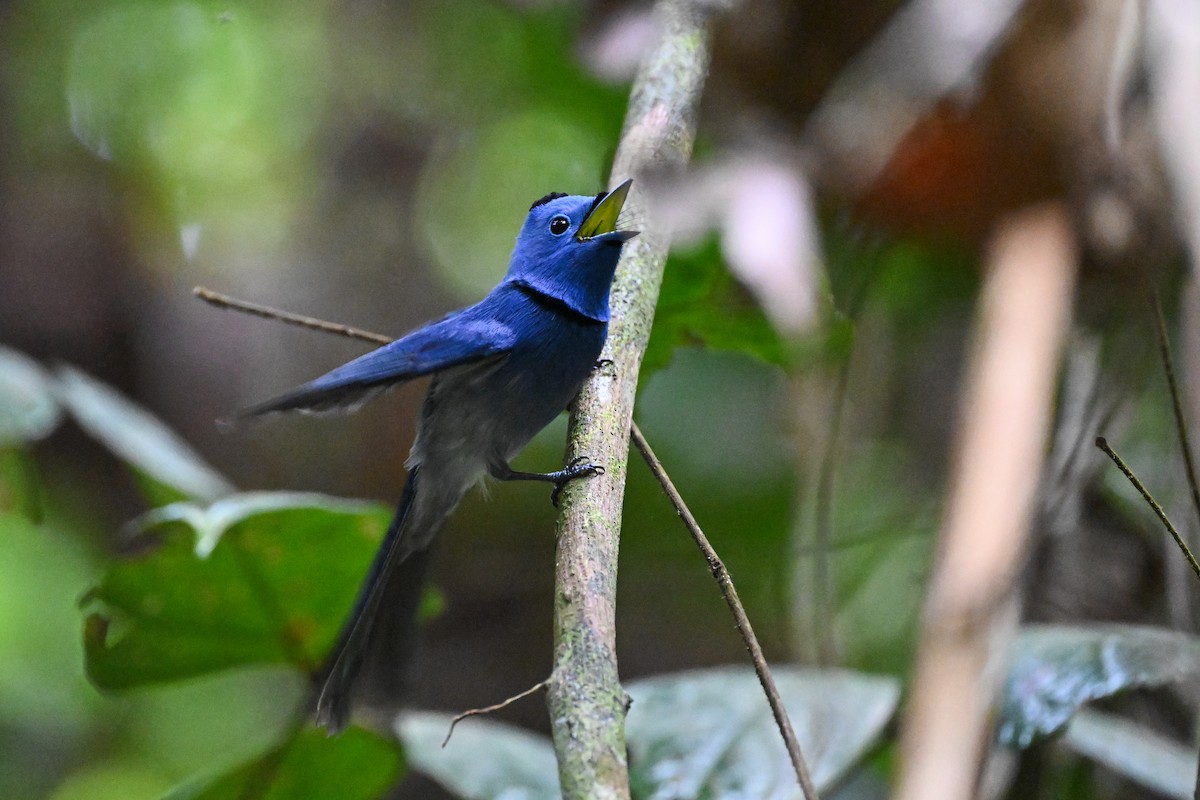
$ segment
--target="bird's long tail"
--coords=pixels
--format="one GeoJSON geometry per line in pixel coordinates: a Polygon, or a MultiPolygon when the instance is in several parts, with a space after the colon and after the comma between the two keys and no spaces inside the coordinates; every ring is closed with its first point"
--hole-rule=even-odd
{"type": "Polygon", "coordinates": [[[422,535],[414,535],[413,525],[440,525],[444,518],[419,520],[423,515],[416,508],[419,468],[413,467],[395,515],[361,588],[354,607],[317,682],[315,712],[316,722],[333,734],[345,729],[354,706],[361,703],[391,711],[399,704],[416,640],[417,617],[431,551],[427,544],[437,531],[421,531],[422,535]]]}

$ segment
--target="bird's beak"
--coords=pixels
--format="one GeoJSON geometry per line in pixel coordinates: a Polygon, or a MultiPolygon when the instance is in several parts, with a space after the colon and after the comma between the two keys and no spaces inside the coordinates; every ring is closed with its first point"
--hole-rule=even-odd
{"type": "Polygon", "coordinates": [[[621,243],[637,235],[639,231],[616,231],[617,220],[632,184],[632,179],[628,179],[614,189],[599,198],[579,228],[576,237],[580,242],[596,239],[617,243],[621,243]]]}

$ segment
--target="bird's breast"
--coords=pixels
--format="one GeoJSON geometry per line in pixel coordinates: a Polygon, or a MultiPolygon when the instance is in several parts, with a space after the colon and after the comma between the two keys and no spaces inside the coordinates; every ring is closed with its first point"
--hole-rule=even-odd
{"type": "Polygon", "coordinates": [[[456,479],[474,483],[491,465],[506,464],[543,428],[565,409],[592,369],[604,343],[605,326],[571,319],[552,320],[552,324],[530,326],[511,352],[499,359],[455,368],[436,375],[425,402],[410,462],[423,465],[423,470],[445,468],[456,479]]]}

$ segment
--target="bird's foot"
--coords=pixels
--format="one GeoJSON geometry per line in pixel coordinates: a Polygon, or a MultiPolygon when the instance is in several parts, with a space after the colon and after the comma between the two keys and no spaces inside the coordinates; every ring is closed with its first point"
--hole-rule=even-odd
{"type": "Polygon", "coordinates": [[[555,473],[551,473],[554,486],[551,493],[551,502],[556,509],[559,504],[559,497],[562,490],[569,482],[578,478],[605,474],[605,469],[602,465],[593,464],[587,456],[581,456],[574,459],[563,469],[555,473]]]}
{"type": "Polygon", "coordinates": [[[539,481],[552,483],[554,487],[551,494],[551,502],[557,509],[559,496],[566,484],[575,479],[595,475],[604,474],[605,470],[603,466],[593,464],[586,455],[574,459],[561,470],[545,473],[518,472],[511,469],[505,464],[499,464],[492,467],[490,471],[494,478],[505,481],[539,481]]]}

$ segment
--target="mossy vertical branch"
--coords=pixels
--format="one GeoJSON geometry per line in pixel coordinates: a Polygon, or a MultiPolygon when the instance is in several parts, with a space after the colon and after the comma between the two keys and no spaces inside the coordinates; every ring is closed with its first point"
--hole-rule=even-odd
{"type": "Polygon", "coordinates": [[[615,647],[615,603],[618,548],[634,398],[640,364],[648,340],[669,245],[669,232],[655,224],[645,200],[643,175],[681,169],[690,156],[695,132],[695,117],[709,61],[709,23],[715,4],[664,0],[656,8],[660,39],[643,64],[635,80],[610,184],[634,176],[634,189],[626,205],[626,217],[637,221],[643,234],[626,245],[611,295],[612,318],[604,356],[607,360],[583,388],[572,411],[568,457],[584,456],[606,467],[605,475],[574,482],[566,488],[558,532],[554,634],[555,667],[548,684],[548,703],[564,798],[623,798],[629,796],[624,729],[626,702],[619,680],[615,647]]]}

